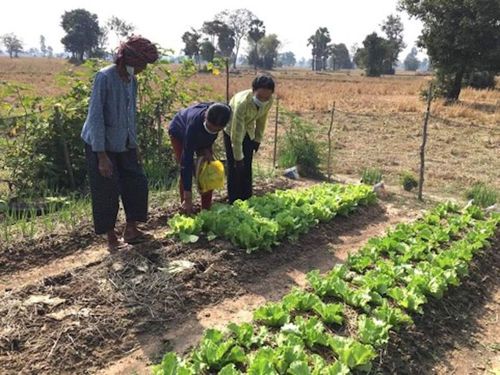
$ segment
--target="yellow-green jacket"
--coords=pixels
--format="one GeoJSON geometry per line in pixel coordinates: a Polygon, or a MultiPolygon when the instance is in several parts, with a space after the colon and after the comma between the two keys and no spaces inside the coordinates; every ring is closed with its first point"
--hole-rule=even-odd
{"type": "Polygon", "coordinates": [[[232,147],[235,160],[239,161],[244,158],[242,145],[246,134],[248,134],[250,139],[260,143],[262,140],[266,125],[268,113],[273,103],[273,97],[268,101],[265,106],[258,108],[253,101],[253,91],[251,89],[235,93],[231,100],[230,104],[233,114],[230,122],[224,130],[231,138],[232,147]]]}

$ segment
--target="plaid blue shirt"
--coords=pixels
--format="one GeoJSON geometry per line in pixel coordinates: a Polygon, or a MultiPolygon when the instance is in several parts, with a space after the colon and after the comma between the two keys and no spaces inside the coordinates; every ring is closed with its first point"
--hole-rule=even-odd
{"type": "Polygon", "coordinates": [[[101,152],[105,151],[116,152],[124,152],[137,146],[136,108],[137,92],[137,82],[134,76],[130,82],[126,82],[120,78],[116,65],[111,65],[101,70],[96,74],[90,99],[88,114],[81,133],[82,139],[91,147],[93,152],[101,152]]]}

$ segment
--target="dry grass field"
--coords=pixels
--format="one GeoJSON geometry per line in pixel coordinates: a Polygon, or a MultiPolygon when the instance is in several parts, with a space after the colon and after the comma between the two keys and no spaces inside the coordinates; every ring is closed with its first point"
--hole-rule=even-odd
{"type": "MultiPolygon", "coordinates": [[[[282,107],[310,121],[314,126],[317,138],[326,142],[332,103],[336,103],[333,130],[333,173],[359,176],[364,167],[381,168],[387,182],[398,184],[400,174],[405,171],[418,172],[423,119],[426,104],[419,93],[426,90],[431,77],[399,74],[391,77],[373,78],[363,77],[360,72],[346,73],[317,73],[295,70],[273,72],[278,84],[277,92],[282,107]]],[[[435,194],[462,198],[466,188],[476,182],[485,182],[500,189],[500,90],[484,90],[464,89],[459,103],[447,106],[442,99],[432,103],[427,150],[426,179],[426,190],[435,194]]],[[[225,86],[225,76],[198,75],[195,81],[210,88],[224,98],[225,86]]],[[[231,76],[231,93],[249,87],[254,73],[244,72],[231,76]]],[[[273,131],[275,114],[271,112],[268,127],[269,142],[263,147],[262,162],[267,165],[271,164],[273,131]]],[[[287,125],[280,123],[279,129],[280,134],[287,125]]]]}
{"type": "MultiPolygon", "coordinates": [[[[313,73],[309,70],[278,70],[272,73],[277,80],[277,91],[281,107],[306,119],[314,125],[317,139],[326,140],[332,103],[336,103],[333,132],[334,146],[334,173],[357,176],[366,166],[382,169],[386,181],[397,185],[399,175],[404,171],[417,172],[419,163],[419,150],[425,103],[419,94],[428,87],[431,76],[403,74],[378,78],[365,77],[358,71],[313,73]]],[[[427,172],[426,189],[433,193],[462,197],[464,190],[474,182],[482,181],[500,189],[500,89],[492,90],[463,89],[459,103],[446,106],[442,100],[436,100],[432,105],[427,154],[427,172]]],[[[0,58],[0,81],[21,83],[27,86],[26,91],[31,94],[44,96],[64,93],[67,88],[57,83],[57,74],[68,69],[79,70],[67,62],[55,59],[16,59],[0,58]]],[[[225,94],[225,75],[199,74],[190,79],[196,84],[209,90],[205,97],[200,99],[224,100],[225,94]]],[[[244,70],[230,74],[230,94],[249,87],[255,73],[251,70],[244,70]]],[[[268,127],[268,137],[260,156],[261,165],[271,166],[275,114],[271,112],[268,127]]],[[[283,134],[287,126],[280,121],[279,134],[283,134]]]]}

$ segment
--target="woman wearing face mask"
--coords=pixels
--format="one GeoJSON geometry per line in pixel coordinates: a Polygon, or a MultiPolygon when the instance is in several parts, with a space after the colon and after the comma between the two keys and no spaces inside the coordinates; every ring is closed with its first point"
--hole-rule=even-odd
{"type": "MultiPolygon", "coordinates": [[[[201,103],[182,110],[175,115],[169,126],[169,133],[177,162],[180,166],[180,173],[181,173],[179,186],[180,196],[184,212],[188,214],[192,213],[193,209],[192,194],[192,179],[194,171],[194,154],[197,153],[199,157],[203,157],[207,161],[213,161],[212,147],[220,131],[222,131],[229,121],[231,116],[231,109],[228,105],[221,103],[201,103]]],[[[201,205],[202,209],[210,209],[212,200],[212,190],[201,195],[201,205]]]]}
{"type": "Polygon", "coordinates": [[[126,243],[132,244],[144,241],[148,237],[137,228],[137,222],[146,222],[148,207],[148,186],[146,177],[137,157],[136,110],[137,83],[135,75],[143,71],[147,65],[156,61],[159,57],[156,46],[146,39],[139,36],[133,36],[119,47],[114,64],[102,69],[96,74],[89,104],[88,114],[82,130],[81,136],[85,143],[86,158],[90,184],[95,233],[107,235],[108,249],[113,250],[126,247],[126,243]],[[115,234],[115,228],[120,196],[124,207],[127,222],[123,236],[115,234]]]}
{"type": "Polygon", "coordinates": [[[228,196],[231,204],[237,199],[246,200],[252,196],[252,169],[253,153],[258,151],[263,137],[269,111],[272,106],[275,83],[269,75],[260,74],[252,81],[252,89],[242,91],[234,95],[230,102],[233,113],[231,123],[224,131],[224,141],[228,166],[228,196]]]}

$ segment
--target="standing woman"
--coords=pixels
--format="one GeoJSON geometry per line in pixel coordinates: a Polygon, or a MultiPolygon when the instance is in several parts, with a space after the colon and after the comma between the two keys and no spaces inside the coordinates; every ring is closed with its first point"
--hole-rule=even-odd
{"type": "Polygon", "coordinates": [[[272,106],[275,83],[270,75],[260,74],[252,81],[252,89],[239,92],[232,97],[230,104],[233,112],[233,116],[230,124],[224,131],[224,142],[228,166],[228,196],[231,204],[238,199],[245,200],[251,197],[253,192],[252,171],[253,154],[258,151],[263,138],[269,110],[272,106]]]}
{"type": "MultiPolygon", "coordinates": [[[[189,107],[182,110],[177,113],[169,125],[169,133],[177,162],[180,166],[181,176],[179,183],[180,197],[184,212],[188,214],[192,213],[193,209],[192,194],[192,181],[194,170],[194,155],[195,153],[207,161],[213,161],[213,155],[212,147],[217,138],[219,132],[222,131],[229,121],[231,116],[231,109],[227,104],[219,103],[201,103],[189,107]]],[[[212,190],[201,194],[201,205],[202,209],[210,209],[212,201],[212,190]]]]}
{"type": "Polygon", "coordinates": [[[119,46],[114,64],[104,68],[96,74],[90,99],[88,114],[82,130],[81,136],[85,143],[86,158],[91,191],[94,226],[96,234],[107,234],[108,249],[113,250],[125,247],[126,243],[133,244],[143,241],[147,236],[137,228],[137,222],[146,222],[148,210],[148,183],[142,167],[138,162],[137,151],[136,109],[137,93],[137,82],[135,76],[143,71],[147,65],[155,62],[159,58],[156,46],[147,39],[139,36],[133,36],[119,46]],[[114,231],[121,198],[125,212],[127,224],[122,237],[114,231]]]}

